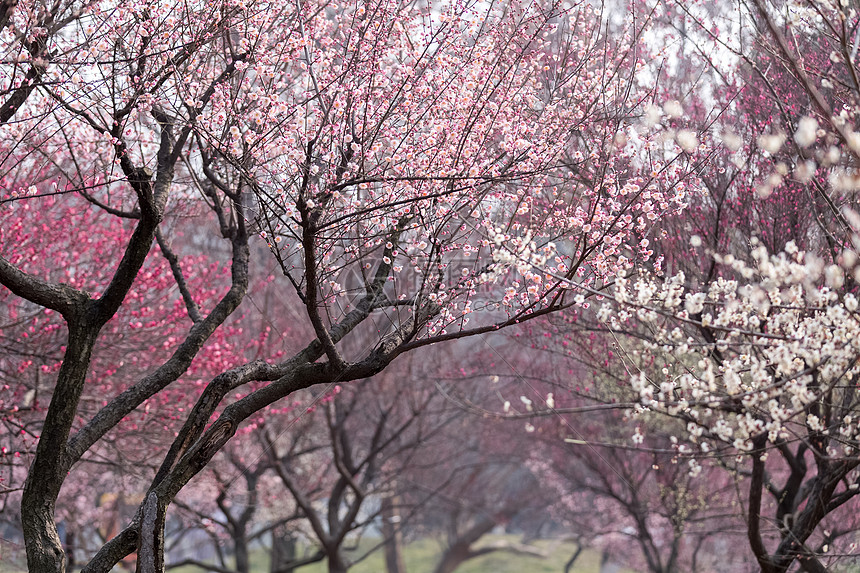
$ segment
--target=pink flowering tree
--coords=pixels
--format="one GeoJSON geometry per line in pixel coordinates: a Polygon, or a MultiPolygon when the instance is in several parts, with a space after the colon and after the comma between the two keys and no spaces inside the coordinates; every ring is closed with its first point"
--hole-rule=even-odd
{"type": "Polygon", "coordinates": [[[705,464],[697,475],[691,475],[687,446],[677,437],[685,435],[683,426],[672,420],[630,416],[636,404],[625,368],[624,353],[636,345],[630,340],[620,349],[615,338],[606,335],[587,309],[571,320],[567,313],[539,326],[537,321],[494,341],[494,354],[481,367],[492,391],[472,397],[454,389],[456,400],[481,417],[494,418],[505,443],[518,445],[513,449],[528,456],[525,462],[542,487],[550,523],[547,534],[576,542],[579,547],[566,566],[571,569],[584,548],[601,549],[605,560],[640,570],[659,572],[683,570],[699,571],[719,567],[741,567],[752,562],[752,557],[742,551],[727,558],[723,548],[738,541],[736,478],[722,466],[705,464]],[[630,442],[647,426],[648,444],[630,442]]]}
{"type": "Polygon", "coordinates": [[[697,571],[726,567],[737,568],[749,564],[750,558],[744,551],[727,557],[720,548],[738,541],[737,527],[734,520],[735,480],[720,467],[706,467],[707,475],[690,476],[688,462],[680,455],[677,440],[651,438],[647,447],[630,444],[629,421],[622,420],[619,411],[563,418],[534,420],[540,440],[534,440],[530,465],[540,481],[554,493],[556,501],[550,507],[551,514],[562,526],[563,533],[583,545],[601,549],[606,559],[640,570],[658,573],[682,570],[697,571]]]}
{"type": "MultiPolygon", "coordinates": [[[[21,516],[30,569],[63,572],[67,561],[55,526],[61,489],[89,454],[111,441],[125,451],[120,427],[152,414],[165,432],[144,450],[156,460],[134,516],[82,566],[85,571],[106,571],[134,552],[141,572],[162,570],[164,525],[169,504],[249,418],[301,388],[367,378],[386,368],[397,356],[431,344],[495,330],[568,307],[571,283],[599,286],[632,256],[651,256],[644,233],[650,223],[686,203],[676,182],[686,177],[698,151],[687,136],[676,146],[649,145],[649,135],[631,133],[628,117],[638,114],[646,95],[632,74],[649,56],[641,37],[648,21],[632,12],[616,35],[604,34],[592,6],[511,2],[500,5],[442,3],[428,7],[382,0],[369,4],[237,2],[73,2],[0,4],[3,98],[0,108],[0,169],[4,184],[0,281],[28,316],[52,315],[57,324],[38,345],[58,345],[39,387],[30,445],[35,444],[21,495],[21,516]],[[249,291],[250,261],[261,253],[251,241],[260,234],[285,278],[270,287],[296,296],[309,337],[290,352],[223,352],[214,336],[226,329],[249,291]],[[126,375],[98,359],[109,346],[137,328],[156,328],[171,325],[126,375]],[[68,232],[66,243],[29,248],[24,236],[40,227],[68,232]],[[230,272],[213,283],[199,284],[202,255],[214,255],[230,272]],[[158,261],[170,284],[150,284],[158,261]],[[183,318],[149,320],[169,307],[183,318]],[[642,169],[653,156],[663,157],[660,169],[642,169]],[[206,355],[217,359],[205,370],[193,370],[206,355]]],[[[36,396],[10,386],[8,399],[26,404],[36,396]]],[[[235,330],[252,342],[264,334],[235,330]]]]}
{"type": "MultiPolygon", "coordinates": [[[[173,501],[178,511],[174,511],[166,529],[165,544],[169,557],[166,569],[194,566],[202,570],[233,571],[240,573],[248,573],[251,569],[250,557],[252,546],[269,546],[274,571],[280,566],[286,569],[295,559],[295,535],[302,530],[302,517],[297,508],[285,495],[272,468],[269,458],[252,435],[244,434],[230,442],[195,480],[192,487],[187,488],[173,501]],[[192,531],[196,533],[193,543],[188,541],[192,531]],[[288,555],[278,554],[285,549],[290,550],[288,555]]],[[[312,420],[305,420],[296,427],[297,431],[306,431],[312,420]]],[[[287,421],[295,421],[281,413],[287,421]]],[[[296,458],[295,463],[307,463],[296,458]]]]}

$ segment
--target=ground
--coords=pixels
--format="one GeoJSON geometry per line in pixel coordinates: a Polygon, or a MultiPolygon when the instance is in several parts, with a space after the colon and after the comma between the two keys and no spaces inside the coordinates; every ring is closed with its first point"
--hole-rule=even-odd
{"type": "MultiPolygon", "coordinates": [[[[475,559],[462,565],[457,573],[521,573],[525,571],[532,573],[561,573],[564,569],[564,565],[574,552],[576,547],[573,543],[553,541],[535,541],[534,545],[546,551],[548,556],[544,558],[498,552],[475,559]]],[[[404,554],[405,563],[408,573],[431,573],[439,553],[439,544],[432,540],[427,539],[405,545],[404,554]]],[[[0,542],[0,573],[22,573],[26,571],[23,550],[19,551],[12,544],[0,542]]],[[[572,573],[599,573],[600,552],[586,550],[578,558],[572,573]]],[[[385,570],[382,551],[378,551],[349,569],[351,573],[379,573],[385,570]]],[[[268,555],[262,551],[255,551],[252,556],[252,565],[254,573],[269,573],[268,555]]],[[[321,562],[301,568],[297,573],[326,573],[325,563],[321,562]]],[[[202,573],[198,567],[184,567],[171,570],[172,573],[202,573]]],[[[488,541],[498,540],[500,536],[489,536],[488,541]]],[[[373,540],[368,540],[368,546],[373,540]]]]}

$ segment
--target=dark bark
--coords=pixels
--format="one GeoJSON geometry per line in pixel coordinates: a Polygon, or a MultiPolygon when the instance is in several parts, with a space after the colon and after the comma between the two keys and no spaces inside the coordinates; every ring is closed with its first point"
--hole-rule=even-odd
{"type": "Polygon", "coordinates": [[[348,569],[347,562],[341,554],[339,550],[336,549],[327,554],[327,568],[329,573],[347,573],[348,569]]]}
{"type": "MultiPolygon", "coordinates": [[[[782,573],[788,570],[796,560],[803,556],[809,557],[809,552],[805,547],[805,543],[821,521],[828,514],[828,505],[833,496],[834,491],[843,476],[842,472],[838,468],[831,464],[827,475],[818,475],[813,479],[806,506],[796,514],[793,524],[785,533],[771,560],[774,565],[773,570],[777,573],[782,573]]],[[[815,567],[811,561],[805,565],[815,567]]]]}
{"type": "Polygon", "coordinates": [[[755,438],[754,442],[755,448],[752,453],[753,464],[752,473],[750,480],[748,509],[747,514],[747,533],[750,546],[763,573],[775,573],[775,569],[761,537],[760,528],[762,496],[762,490],[764,486],[764,462],[760,459],[764,452],[765,436],[755,438]]]}
{"type": "Polygon", "coordinates": [[[22,496],[21,515],[29,568],[31,572],[61,572],[65,570],[65,561],[63,548],[54,518],[55,504],[68,468],[65,448],[70,429],[75,418],[95,340],[98,330],[77,320],[69,325],[69,342],[37,447],[36,454],[26,480],[22,496]]]}
{"type": "MultiPolygon", "coordinates": [[[[163,551],[163,543],[159,543],[158,537],[163,537],[164,515],[169,504],[183,487],[210,462],[213,457],[232,437],[240,423],[260,409],[295,391],[315,384],[328,382],[332,379],[325,364],[307,364],[297,367],[271,384],[227,406],[219,417],[185,452],[174,465],[164,472],[160,480],[155,481],[147,496],[156,495],[158,500],[156,526],[155,530],[140,526],[143,513],[143,505],[138,511],[138,516],[120,535],[139,532],[141,546],[152,546],[163,551]]],[[[87,567],[85,573],[106,573],[124,557],[137,549],[128,545],[114,546],[108,544],[97,553],[90,565],[98,563],[98,567],[87,567]]],[[[345,383],[350,378],[339,378],[345,383]]]]}
{"type": "Polygon", "coordinates": [[[76,458],[68,453],[68,441],[90,364],[93,348],[102,328],[118,310],[148,255],[158,225],[161,221],[174,171],[174,163],[161,161],[161,156],[166,151],[163,144],[159,152],[158,180],[153,190],[149,175],[132,165],[127,157],[122,160],[125,175],[137,194],[141,215],[109,283],[100,298],[96,299],[65,285],[50,285],[23,272],[4,260],[0,260],[0,282],[24,299],[61,311],[68,325],[68,343],[34,457],[22,495],[21,514],[30,571],[62,573],[65,569],[65,560],[54,517],[55,504],[65,478],[76,458]],[[50,300],[55,295],[60,295],[57,300],[50,300]]]}
{"type": "Polygon", "coordinates": [[[448,549],[443,556],[442,560],[437,565],[433,573],[452,573],[463,563],[470,559],[471,555],[468,546],[456,545],[448,549]]]}
{"type": "Polygon", "coordinates": [[[445,551],[435,569],[433,573],[453,573],[461,564],[475,556],[470,547],[483,536],[491,531],[496,525],[496,521],[488,518],[480,521],[471,526],[467,531],[456,538],[445,551]]]}
{"type": "Polygon", "coordinates": [[[235,568],[237,573],[250,573],[250,561],[248,545],[248,527],[257,508],[257,485],[260,474],[264,471],[265,467],[252,471],[248,468],[243,466],[240,461],[233,458],[230,459],[245,477],[248,500],[243,509],[237,515],[226,502],[227,498],[227,490],[223,488],[216,501],[227,521],[228,527],[234,546],[235,568]]]}
{"type": "Polygon", "coordinates": [[[137,566],[137,573],[162,573],[164,569],[164,528],[166,504],[162,503],[154,492],[149,492],[142,506],[141,533],[141,543],[138,551],[137,566]]]}
{"type": "Polygon", "coordinates": [[[68,528],[67,527],[65,537],[65,553],[69,570],[74,570],[76,563],[75,553],[76,539],[75,532],[68,528]]]}
{"type": "Polygon", "coordinates": [[[235,566],[237,573],[250,573],[250,564],[249,553],[246,539],[243,537],[239,537],[234,540],[235,556],[235,566]]]}
{"type": "MultiPolygon", "coordinates": [[[[0,124],[4,124],[10,121],[27,100],[31,94],[41,83],[42,78],[47,70],[47,63],[50,56],[47,49],[47,36],[43,35],[31,41],[25,42],[24,46],[32,58],[32,62],[21,85],[12,91],[10,96],[0,106],[0,124]]],[[[8,23],[14,9],[17,4],[17,0],[4,0],[0,5],[0,30],[4,29],[8,23]]],[[[60,5],[58,2],[46,18],[40,20],[39,25],[48,28],[52,27],[54,17],[60,5]]]]}
{"type": "Polygon", "coordinates": [[[564,573],[570,573],[573,566],[579,557],[583,550],[583,545],[579,544],[576,550],[571,557],[565,564],[564,573]]]}
{"type": "Polygon", "coordinates": [[[808,573],[827,573],[828,569],[813,555],[800,555],[798,559],[801,571],[808,573]]]}
{"type": "Polygon", "coordinates": [[[0,30],[6,27],[11,17],[12,13],[18,2],[17,0],[3,0],[0,3],[0,30]]]}

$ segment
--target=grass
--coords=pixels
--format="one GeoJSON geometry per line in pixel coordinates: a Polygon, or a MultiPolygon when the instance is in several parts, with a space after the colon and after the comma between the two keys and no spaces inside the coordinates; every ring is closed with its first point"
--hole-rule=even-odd
{"type": "MultiPolygon", "coordinates": [[[[560,573],[577,548],[574,543],[541,540],[531,544],[544,552],[548,556],[540,557],[501,551],[491,553],[463,563],[457,573],[521,573],[525,571],[532,573],[560,573]]],[[[423,539],[405,545],[403,553],[407,573],[432,573],[441,551],[439,544],[431,539],[423,539]]],[[[383,551],[378,550],[349,569],[350,573],[380,573],[385,571],[383,551]]],[[[600,553],[586,549],[578,558],[571,573],[599,573],[600,553]]],[[[252,553],[252,572],[257,573],[269,573],[269,556],[264,550],[252,553]]],[[[296,573],[327,573],[325,560],[298,569],[296,573]]],[[[348,557],[356,558],[374,545],[374,540],[362,542],[357,550],[348,553],[348,557]]],[[[184,567],[171,570],[171,573],[200,573],[200,568],[184,567]]],[[[504,539],[517,540],[512,536],[488,536],[487,543],[504,539]]]]}
{"type": "MultiPolygon", "coordinates": [[[[560,573],[576,549],[574,543],[540,540],[532,544],[545,553],[546,558],[499,551],[466,562],[458,569],[457,573],[521,573],[525,571],[532,573],[560,573]]],[[[432,573],[441,551],[439,544],[433,539],[423,539],[405,545],[403,553],[407,573],[432,573]]],[[[0,573],[25,573],[26,566],[24,554],[5,544],[0,546],[0,573]]],[[[350,573],[381,573],[385,571],[383,551],[379,550],[350,568],[350,573]]],[[[572,573],[599,573],[600,553],[586,550],[579,556],[572,573]]],[[[269,573],[269,554],[259,549],[251,554],[252,573],[269,573]]],[[[325,561],[299,568],[296,573],[327,573],[325,561]]],[[[348,553],[349,557],[356,558],[375,545],[375,540],[363,540],[356,551],[348,553]]],[[[194,567],[171,569],[171,573],[201,573],[201,569],[194,567]]],[[[504,539],[517,540],[514,536],[488,536],[487,543],[504,539]]]]}

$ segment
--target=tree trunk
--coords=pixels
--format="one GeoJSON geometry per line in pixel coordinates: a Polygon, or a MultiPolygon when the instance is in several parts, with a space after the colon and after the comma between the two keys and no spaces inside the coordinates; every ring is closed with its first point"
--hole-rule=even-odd
{"type": "Polygon", "coordinates": [[[402,550],[402,533],[399,525],[400,519],[396,507],[398,499],[396,496],[384,498],[381,503],[382,532],[385,543],[384,549],[385,553],[385,560],[387,573],[406,573],[402,550]]]}
{"type": "Polygon", "coordinates": [[[27,554],[28,570],[33,573],[65,573],[65,561],[60,538],[53,518],[54,514],[54,504],[47,499],[41,503],[35,502],[22,503],[21,516],[27,554]]]}
{"type": "Polygon", "coordinates": [[[250,573],[249,555],[247,541],[244,536],[235,539],[235,565],[237,573],[250,573]]]}
{"type": "Polygon", "coordinates": [[[65,550],[67,561],[67,567],[69,571],[73,571],[76,565],[75,554],[75,534],[67,524],[65,534],[65,550]]]}
{"type": "Polygon", "coordinates": [[[272,531],[272,544],[270,564],[270,573],[293,573],[295,570],[287,565],[296,559],[297,550],[295,537],[289,532],[284,524],[275,527],[272,531]]]}
{"type": "Polygon", "coordinates": [[[344,558],[341,556],[340,551],[336,550],[327,555],[328,569],[328,573],[347,573],[348,567],[344,558]]]}
{"type": "MultiPolygon", "coordinates": [[[[601,557],[599,573],[615,573],[621,569],[618,566],[610,561],[610,554],[608,548],[604,548],[601,557]]],[[[655,569],[649,565],[649,569],[655,569]]]]}
{"type": "Polygon", "coordinates": [[[164,530],[166,507],[167,503],[162,503],[155,492],[150,492],[144,502],[140,530],[140,543],[138,551],[137,568],[137,573],[164,573],[164,530]]]}
{"type": "Polygon", "coordinates": [[[457,569],[462,563],[476,556],[476,553],[470,549],[481,537],[491,532],[497,523],[496,519],[485,518],[477,523],[473,524],[470,528],[456,538],[443,553],[442,557],[435,570],[435,573],[451,573],[457,569]]]}
{"type": "Polygon", "coordinates": [[[470,551],[468,545],[460,544],[455,544],[446,551],[433,573],[452,573],[464,562],[470,558],[470,551]]]}
{"type": "Polygon", "coordinates": [[[69,461],[66,455],[66,444],[77,410],[98,328],[89,328],[76,322],[69,322],[68,344],[36,450],[36,454],[29,469],[22,494],[21,515],[29,571],[33,573],[65,573],[66,567],[64,551],[54,517],[55,504],[69,468],[69,461]]]}
{"type": "Polygon", "coordinates": [[[577,549],[565,565],[564,573],[570,573],[573,566],[581,554],[583,550],[582,544],[578,544],[577,549]]]}

